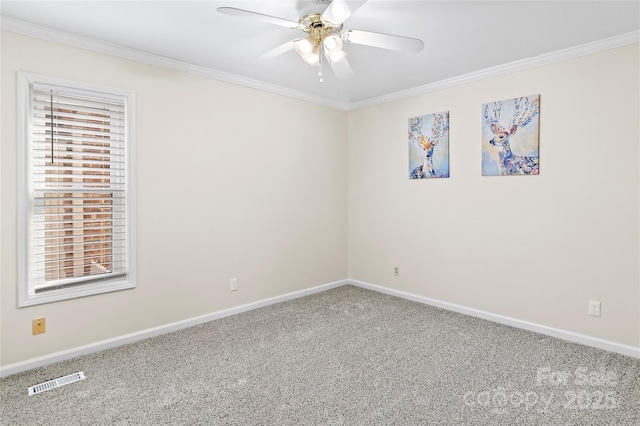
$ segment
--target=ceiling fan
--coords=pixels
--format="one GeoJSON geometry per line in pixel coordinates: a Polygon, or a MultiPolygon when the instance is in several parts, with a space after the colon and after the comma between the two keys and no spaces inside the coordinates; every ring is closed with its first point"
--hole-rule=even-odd
{"type": "Polygon", "coordinates": [[[420,52],[424,46],[423,41],[415,38],[359,30],[343,29],[343,22],[368,0],[313,0],[313,4],[319,6],[328,5],[323,13],[317,12],[304,15],[298,22],[233,7],[221,7],[216,10],[223,14],[260,21],[302,31],[308,35],[303,38],[294,39],[261,55],[260,59],[270,59],[294,49],[305,63],[320,68],[318,76],[323,83],[322,72],[323,55],[328,61],[337,77],[343,79],[351,77],[353,72],[346,58],[347,53],[343,49],[343,42],[364,45],[410,53],[420,52]]]}

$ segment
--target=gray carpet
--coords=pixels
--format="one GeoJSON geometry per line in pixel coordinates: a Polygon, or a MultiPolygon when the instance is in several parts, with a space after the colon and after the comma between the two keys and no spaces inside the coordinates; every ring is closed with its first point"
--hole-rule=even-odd
{"type": "Polygon", "coordinates": [[[3,425],[145,424],[230,425],[463,425],[638,425],[640,417],[640,361],[630,358],[354,287],[344,287],[230,317],[155,338],[25,372],[3,379],[0,384],[1,421],[3,425]],[[83,370],[87,379],[28,398],[27,386],[83,370]]]}

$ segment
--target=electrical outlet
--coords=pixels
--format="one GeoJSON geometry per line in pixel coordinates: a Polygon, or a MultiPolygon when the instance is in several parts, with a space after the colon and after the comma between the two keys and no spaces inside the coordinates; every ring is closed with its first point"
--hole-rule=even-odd
{"type": "Polygon", "coordinates": [[[394,267],[394,276],[399,276],[399,269],[398,267],[394,267]]]}
{"type": "Polygon", "coordinates": [[[589,301],[588,310],[589,315],[591,316],[600,317],[601,315],[601,303],[598,301],[589,301]]]}
{"type": "Polygon", "coordinates": [[[46,329],[46,319],[44,318],[39,318],[37,319],[33,319],[32,322],[32,334],[35,335],[45,333],[46,329]]]}
{"type": "Polygon", "coordinates": [[[230,281],[230,291],[237,291],[238,289],[238,279],[236,278],[232,278],[230,281]]]}

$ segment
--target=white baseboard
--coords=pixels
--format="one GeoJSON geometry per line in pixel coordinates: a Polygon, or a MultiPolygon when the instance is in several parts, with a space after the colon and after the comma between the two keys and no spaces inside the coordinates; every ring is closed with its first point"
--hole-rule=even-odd
{"type": "Polygon", "coordinates": [[[196,317],[144,330],[55,353],[0,367],[0,377],[5,377],[35,368],[131,343],[226,317],[328,290],[349,284],[382,293],[456,312],[523,329],[581,344],[640,359],[640,348],[602,339],[542,325],[430,298],[353,279],[346,279],[254,302],[196,317]]]}
{"type": "Polygon", "coordinates": [[[573,332],[526,321],[493,313],[430,298],[357,280],[349,279],[347,283],[363,288],[417,302],[460,313],[471,316],[476,317],[522,329],[593,347],[636,358],[640,358],[640,348],[573,332]]]}
{"type": "Polygon", "coordinates": [[[266,306],[291,300],[342,286],[349,283],[346,279],[262,300],[200,316],[140,331],[55,353],[4,366],[0,370],[0,377],[5,377],[25,371],[54,363],[131,343],[193,326],[266,306]]]}

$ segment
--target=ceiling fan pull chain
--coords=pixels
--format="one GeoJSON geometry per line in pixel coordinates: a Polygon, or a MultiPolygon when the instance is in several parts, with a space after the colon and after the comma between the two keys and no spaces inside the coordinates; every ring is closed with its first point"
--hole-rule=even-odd
{"type": "Polygon", "coordinates": [[[322,69],[323,59],[322,61],[323,51],[322,46],[320,47],[319,56],[319,71],[318,75],[320,83],[323,84],[322,69]]]}

